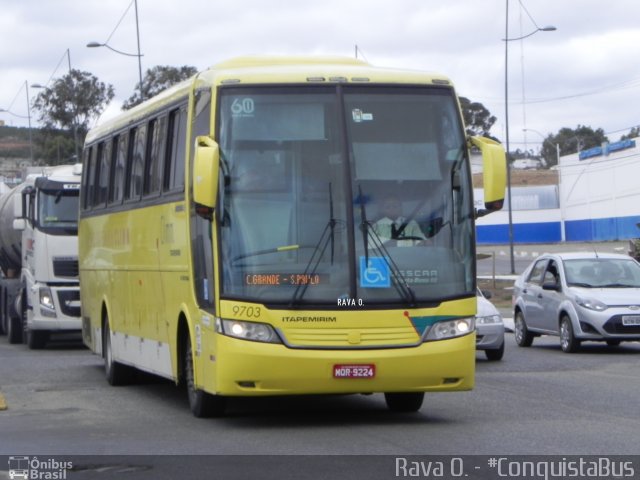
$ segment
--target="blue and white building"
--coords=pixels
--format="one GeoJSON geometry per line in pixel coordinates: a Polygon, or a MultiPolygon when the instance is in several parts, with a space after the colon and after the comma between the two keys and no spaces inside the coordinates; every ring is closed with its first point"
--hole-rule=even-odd
{"type": "MultiPolygon", "coordinates": [[[[516,187],[511,188],[513,236],[514,243],[551,243],[565,241],[614,241],[640,237],[640,230],[637,226],[640,221],[640,146],[635,139],[608,144],[559,158],[559,185],[516,187]]],[[[503,209],[477,220],[477,242],[481,244],[509,244],[508,203],[503,209]]],[[[476,208],[483,208],[482,189],[475,189],[476,208]]]]}

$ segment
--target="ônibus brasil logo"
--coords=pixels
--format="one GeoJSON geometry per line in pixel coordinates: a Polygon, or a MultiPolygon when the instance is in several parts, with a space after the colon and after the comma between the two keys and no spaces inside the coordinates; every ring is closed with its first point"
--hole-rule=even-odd
{"type": "Polygon", "coordinates": [[[67,471],[73,468],[72,462],[66,461],[60,461],[49,458],[45,460],[40,460],[36,457],[31,458],[27,456],[10,456],[8,461],[9,473],[9,478],[12,480],[16,479],[31,480],[65,480],[67,477],[67,471]]]}

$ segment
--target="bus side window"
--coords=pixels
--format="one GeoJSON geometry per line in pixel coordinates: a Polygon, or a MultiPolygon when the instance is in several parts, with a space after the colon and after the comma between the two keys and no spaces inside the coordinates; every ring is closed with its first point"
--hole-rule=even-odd
{"type": "Polygon", "coordinates": [[[99,188],[100,176],[102,167],[105,157],[105,142],[99,142],[97,150],[97,156],[94,163],[92,171],[91,170],[89,179],[90,191],[90,197],[88,198],[88,202],[89,206],[94,207],[98,204],[99,188]]]}
{"type": "Polygon", "coordinates": [[[103,148],[97,164],[97,170],[96,189],[94,197],[94,206],[104,207],[107,201],[112,159],[112,142],[109,140],[103,144],[103,148]]]}
{"type": "Polygon", "coordinates": [[[153,119],[149,122],[147,140],[146,159],[144,177],[144,195],[159,194],[162,180],[163,160],[161,153],[165,151],[167,117],[163,116],[159,118],[153,119]]]}
{"type": "Polygon", "coordinates": [[[186,112],[183,106],[181,108],[172,110],[169,114],[166,148],[166,154],[164,167],[163,190],[165,191],[184,190],[185,150],[186,120],[186,112]]]}
{"type": "Polygon", "coordinates": [[[89,152],[87,173],[86,182],[86,190],[84,200],[84,206],[86,210],[91,209],[93,202],[95,180],[95,176],[97,156],[97,151],[102,149],[99,145],[98,147],[92,147],[89,152]]]}
{"type": "MultiPolygon", "coordinates": [[[[81,206],[82,210],[87,210],[87,200],[88,182],[90,166],[90,160],[93,147],[86,147],[83,152],[83,156],[82,185],[84,186],[81,190],[81,206]]],[[[23,212],[23,215],[26,215],[26,212],[23,212]]]]}
{"type": "Polygon", "coordinates": [[[129,146],[129,153],[128,166],[129,164],[127,179],[128,183],[125,198],[128,200],[138,200],[142,193],[144,169],[144,159],[146,147],[146,125],[140,125],[131,130],[130,141],[134,144],[129,146]]]}
{"type": "Polygon", "coordinates": [[[110,175],[110,181],[109,204],[117,204],[122,201],[125,184],[126,161],[128,148],[127,147],[127,138],[126,134],[122,134],[115,137],[113,141],[113,151],[114,159],[110,175]]]}

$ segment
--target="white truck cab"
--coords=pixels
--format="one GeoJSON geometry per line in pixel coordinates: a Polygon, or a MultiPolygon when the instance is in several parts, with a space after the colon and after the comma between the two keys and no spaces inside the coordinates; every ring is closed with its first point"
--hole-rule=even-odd
{"type": "Polygon", "coordinates": [[[42,173],[27,177],[22,193],[22,199],[14,204],[15,212],[14,229],[22,231],[22,251],[21,290],[16,302],[16,310],[21,313],[22,323],[28,346],[33,349],[43,348],[53,331],[81,331],[78,261],[78,211],[81,171],[81,164],[45,168],[42,173]]]}

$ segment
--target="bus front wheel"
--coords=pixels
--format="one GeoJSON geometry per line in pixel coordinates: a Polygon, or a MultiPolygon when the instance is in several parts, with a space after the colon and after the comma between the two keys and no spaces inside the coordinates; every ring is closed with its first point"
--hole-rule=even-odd
{"type": "Polygon", "coordinates": [[[190,408],[194,416],[198,418],[217,417],[224,415],[226,407],[226,399],[221,396],[209,394],[197,388],[195,381],[193,354],[189,335],[187,334],[183,350],[184,359],[183,364],[184,371],[183,376],[186,386],[190,408]]]}
{"type": "Polygon", "coordinates": [[[421,408],[424,398],[424,393],[415,393],[385,393],[385,400],[389,410],[395,412],[416,412],[421,408]]]}

